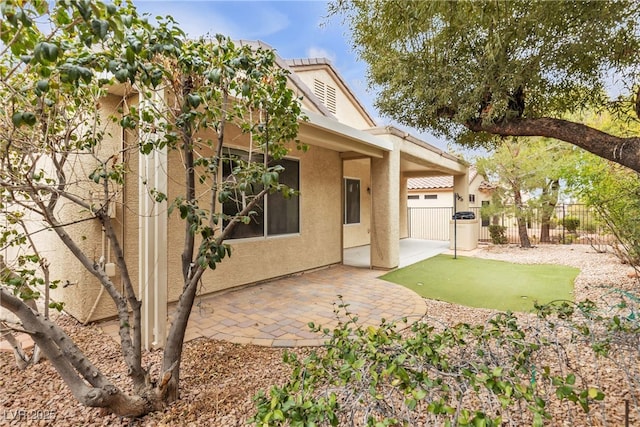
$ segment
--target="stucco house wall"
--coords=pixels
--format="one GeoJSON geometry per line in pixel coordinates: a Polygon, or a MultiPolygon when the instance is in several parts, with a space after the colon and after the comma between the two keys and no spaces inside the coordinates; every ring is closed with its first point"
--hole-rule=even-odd
{"type": "MultiPolygon", "coordinates": [[[[40,252],[49,261],[51,280],[60,280],[60,285],[51,291],[51,299],[64,302],[64,309],[81,321],[109,316],[114,312],[115,306],[106,292],[102,291],[98,282],[61,242],[53,230],[47,230],[34,235],[40,252]]],[[[80,210],[77,206],[62,199],[58,206],[59,216],[70,224],[66,229],[84,253],[98,263],[102,257],[105,263],[114,262],[113,253],[97,219],[87,219],[90,213],[80,210]]],[[[78,195],[87,198],[92,194],[101,194],[98,186],[88,183],[86,178],[96,165],[86,156],[79,156],[68,162],[67,177],[69,182],[77,181],[82,183],[72,190],[78,195]]],[[[122,131],[119,126],[105,119],[106,130],[113,136],[99,147],[98,155],[103,158],[118,156],[122,149],[122,131]]],[[[115,113],[122,99],[120,96],[107,95],[100,102],[100,111],[105,118],[109,115],[115,113]]],[[[122,221],[122,200],[119,196],[113,205],[114,213],[112,220],[119,236],[124,232],[122,221]]],[[[117,274],[112,278],[117,287],[121,287],[120,276],[117,274]]],[[[40,228],[41,224],[36,224],[34,228],[40,228]]],[[[101,201],[96,195],[96,203],[101,201]]],[[[122,189],[117,189],[121,195],[122,189]]]]}
{"type": "Polygon", "coordinates": [[[407,198],[408,192],[407,183],[408,179],[405,177],[401,177],[400,181],[399,198],[400,213],[399,222],[399,230],[401,239],[409,237],[408,216],[408,211],[407,198]]]}
{"type": "MultiPolygon", "coordinates": [[[[289,158],[299,160],[300,186],[300,233],[285,235],[226,240],[232,246],[232,256],[223,260],[214,271],[207,271],[203,277],[203,286],[200,293],[208,293],[328,265],[342,262],[340,202],[341,180],[341,161],[339,153],[318,147],[312,146],[306,153],[293,150],[289,158]]],[[[184,223],[176,214],[169,218],[168,236],[169,300],[176,301],[182,289],[180,255],[183,249],[184,223]]],[[[182,176],[185,171],[177,158],[170,158],[169,176],[182,176]]],[[[169,192],[172,198],[182,193],[180,182],[176,180],[170,183],[169,192]]],[[[247,144],[231,132],[229,136],[236,148],[246,148],[247,144]]]]}
{"type": "MultiPolygon", "coordinates": [[[[226,240],[232,246],[232,256],[223,260],[215,270],[205,272],[200,293],[207,293],[342,262],[342,242],[341,191],[342,182],[341,167],[342,160],[337,152],[313,146],[305,153],[293,149],[288,157],[299,161],[300,185],[300,233],[286,235],[226,240]]],[[[135,150],[130,153],[128,161],[130,172],[127,176],[123,197],[126,202],[126,209],[119,208],[118,217],[124,216],[123,224],[124,250],[129,267],[129,271],[137,289],[138,261],[141,249],[138,235],[139,231],[138,154],[135,150]]],[[[168,220],[166,248],[167,254],[165,262],[168,267],[168,302],[177,301],[182,290],[181,255],[183,249],[184,231],[184,221],[174,212],[168,220]]],[[[182,181],[184,173],[179,151],[172,151],[168,155],[169,201],[184,193],[182,181]]],[[[95,283],[95,292],[79,298],[75,290],[69,300],[78,302],[70,307],[70,312],[76,317],[85,315],[86,301],[94,302],[99,286],[95,283]]],[[[228,129],[227,139],[233,141],[229,148],[245,149],[249,146],[237,130],[228,129]]],[[[115,315],[113,304],[101,304],[92,317],[96,319],[115,315]]],[[[135,136],[128,135],[128,143],[135,144],[135,136]]],[[[105,301],[110,301],[107,295],[105,301]]]]}
{"type": "MultiPolygon", "coordinates": [[[[200,294],[215,292],[342,262],[343,248],[372,244],[371,268],[392,268],[397,265],[400,238],[407,237],[407,178],[402,174],[409,171],[413,176],[435,170],[448,171],[457,175],[466,174],[466,167],[457,159],[394,129],[378,128],[327,60],[317,59],[304,63],[297,59],[287,62],[294,72],[290,82],[304,96],[303,101],[311,120],[301,124],[300,141],[309,145],[308,152],[290,151],[289,158],[299,161],[300,209],[299,232],[286,235],[227,240],[233,254],[203,276],[200,294]],[[344,225],[344,178],[360,179],[360,223],[344,225]],[[334,113],[317,98],[312,89],[316,81],[336,87],[334,113]]],[[[130,147],[123,159],[129,171],[120,192],[121,203],[116,204],[113,220],[117,225],[134,290],[166,287],[168,302],[176,301],[182,290],[181,254],[183,246],[185,224],[175,212],[155,232],[156,241],[145,240],[144,228],[149,226],[148,218],[167,218],[160,207],[144,216],[140,213],[150,195],[141,190],[142,162],[137,150],[137,136],[112,124],[111,139],[105,142],[105,150],[117,153],[124,147],[130,147]],[[158,258],[149,255],[149,248],[157,249],[158,258]]],[[[68,278],[70,285],[55,292],[56,298],[67,302],[67,311],[80,320],[97,320],[115,315],[113,304],[92,275],[62,248],[56,236],[47,248],[57,278],[68,278]]],[[[87,236],[82,242],[84,250],[98,259],[103,254],[107,262],[114,256],[104,241],[98,220],[89,220],[73,227],[74,236],[87,236]]],[[[161,163],[157,172],[167,177],[169,201],[183,194],[184,169],[179,151],[169,151],[166,164],[161,163]]],[[[248,140],[236,129],[226,129],[226,145],[240,149],[248,148],[248,140]]],[[[103,103],[103,113],[114,112],[123,97],[110,94],[103,103]]],[[[85,177],[90,173],[78,164],[78,173],[85,177]]],[[[129,104],[135,104],[138,96],[134,94],[128,99],[129,104]]],[[[80,215],[69,209],[68,218],[80,215]]]]}

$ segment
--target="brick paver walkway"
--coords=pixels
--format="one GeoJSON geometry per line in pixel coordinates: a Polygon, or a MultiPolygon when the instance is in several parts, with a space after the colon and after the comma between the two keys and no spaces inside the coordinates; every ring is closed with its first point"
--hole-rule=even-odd
{"type": "MultiPolygon", "coordinates": [[[[308,323],[312,322],[331,329],[338,323],[334,310],[340,302],[337,296],[341,295],[350,312],[356,315],[362,325],[379,325],[382,317],[388,320],[399,320],[406,316],[410,324],[425,315],[426,305],[419,295],[401,286],[378,279],[382,272],[345,266],[335,266],[328,268],[199,298],[194,306],[186,333],[185,342],[200,337],[219,339],[236,343],[283,347],[310,346],[320,345],[326,340],[322,335],[311,332],[308,323]]],[[[105,322],[102,328],[117,340],[117,322],[105,322]]]]}

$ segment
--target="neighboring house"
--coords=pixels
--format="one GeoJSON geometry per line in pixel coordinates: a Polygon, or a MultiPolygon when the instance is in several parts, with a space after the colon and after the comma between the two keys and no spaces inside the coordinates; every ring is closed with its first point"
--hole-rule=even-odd
{"type": "MultiPolygon", "coordinates": [[[[453,207],[453,199],[454,195],[453,184],[453,177],[449,176],[430,176],[432,177],[414,178],[409,179],[407,184],[408,188],[408,207],[453,207]]],[[[491,201],[493,191],[495,187],[484,179],[473,165],[469,169],[469,186],[468,203],[470,208],[479,208],[491,201]]]]}
{"type": "Polygon", "coordinates": [[[491,219],[487,216],[480,216],[480,208],[490,204],[495,186],[486,181],[477,171],[476,167],[470,166],[468,177],[468,194],[462,194],[454,188],[454,180],[452,176],[433,176],[414,178],[409,179],[407,183],[408,190],[407,195],[408,217],[409,228],[411,237],[433,240],[451,240],[449,225],[454,208],[454,193],[458,193],[460,197],[456,200],[455,209],[459,211],[471,210],[475,213],[478,220],[478,235],[481,240],[487,240],[489,233],[488,229],[491,219]]]}
{"type": "MultiPolygon", "coordinates": [[[[266,224],[259,229],[246,229],[229,242],[234,254],[203,276],[201,294],[215,292],[343,262],[343,248],[371,244],[371,268],[390,269],[398,266],[400,239],[408,236],[407,211],[407,179],[446,174],[450,176],[453,189],[464,197],[463,209],[468,207],[468,168],[463,161],[393,127],[378,127],[327,59],[279,60],[279,65],[291,71],[289,84],[302,98],[303,109],[310,120],[300,123],[299,140],[310,147],[306,153],[293,151],[284,161],[287,184],[300,189],[300,196],[284,203],[265,203],[266,224]]],[[[178,214],[167,217],[165,204],[152,204],[146,182],[168,193],[170,199],[181,193],[180,183],[167,177],[182,175],[179,153],[169,152],[148,156],[132,155],[128,160],[132,173],[128,174],[122,193],[122,203],[113,212],[114,220],[120,224],[124,251],[132,277],[139,277],[140,297],[144,303],[145,341],[163,345],[167,302],[176,301],[182,290],[180,259],[184,227],[178,214]]],[[[46,255],[59,279],[69,278],[75,286],[59,287],[55,299],[65,301],[66,311],[84,322],[114,316],[114,309],[107,295],[102,295],[99,284],[57,243],[46,255]]],[[[82,224],[88,253],[110,255],[97,223],[82,224]]],[[[103,101],[105,111],[114,111],[124,95],[112,92],[103,101]]],[[[239,154],[247,148],[248,142],[238,133],[229,139],[239,154]]],[[[124,135],[113,142],[114,146],[127,143],[132,136],[114,129],[112,135],[124,135]]],[[[127,100],[131,103],[138,102],[135,94],[127,100]]],[[[242,42],[265,47],[262,43],[242,42]]]]}

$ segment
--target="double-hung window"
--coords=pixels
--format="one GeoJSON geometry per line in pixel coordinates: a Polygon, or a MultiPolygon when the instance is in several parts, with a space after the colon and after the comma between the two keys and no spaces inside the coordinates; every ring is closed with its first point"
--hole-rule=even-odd
{"type": "MultiPolygon", "coordinates": [[[[272,236],[299,233],[300,213],[300,207],[299,196],[285,198],[279,193],[265,195],[256,205],[248,223],[237,223],[229,238],[233,239],[272,236]]],[[[231,196],[223,204],[223,214],[230,216],[235,215],[242,211],[247,204],[264,188],[261,182],[254,182],[242,191],[236,187],[232,192],[231,196]]],[[[299,161],[290,159],[271,160],[270,166],[281,165],[284,169],[279,175],[279,182],[295,190],[299,190],[299,161]]],[[[223,180],[227,181],[235,179],[232,172],[237,162],[232,160],[223,162],[223,180]]],[[[232,158],[248,161],[249,157],[248,152],[237,150],[228,150],[232,158]]],[[[262,154],[251,153],[251,161],[261,163],[265,160],[262,154]]],[[[229,221],[225,221],[225,227],[229,221]]]]}

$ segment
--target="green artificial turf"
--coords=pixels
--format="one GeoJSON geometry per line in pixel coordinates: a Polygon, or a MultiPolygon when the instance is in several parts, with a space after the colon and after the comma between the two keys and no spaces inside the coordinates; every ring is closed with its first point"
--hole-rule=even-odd
{"type": "Polygon", "coordinates": [[[580,269],[558,265],[528,265],[476,258],[462,257],[455,259],[450,255],[439,255],[411,265],[390,272],[380,277],[385,280],[405,286],[424,297],[474,307],[523,312],[534,310],[534,301],[543,304],[556,300],[573,300],[573,283],[580,269]]]}

